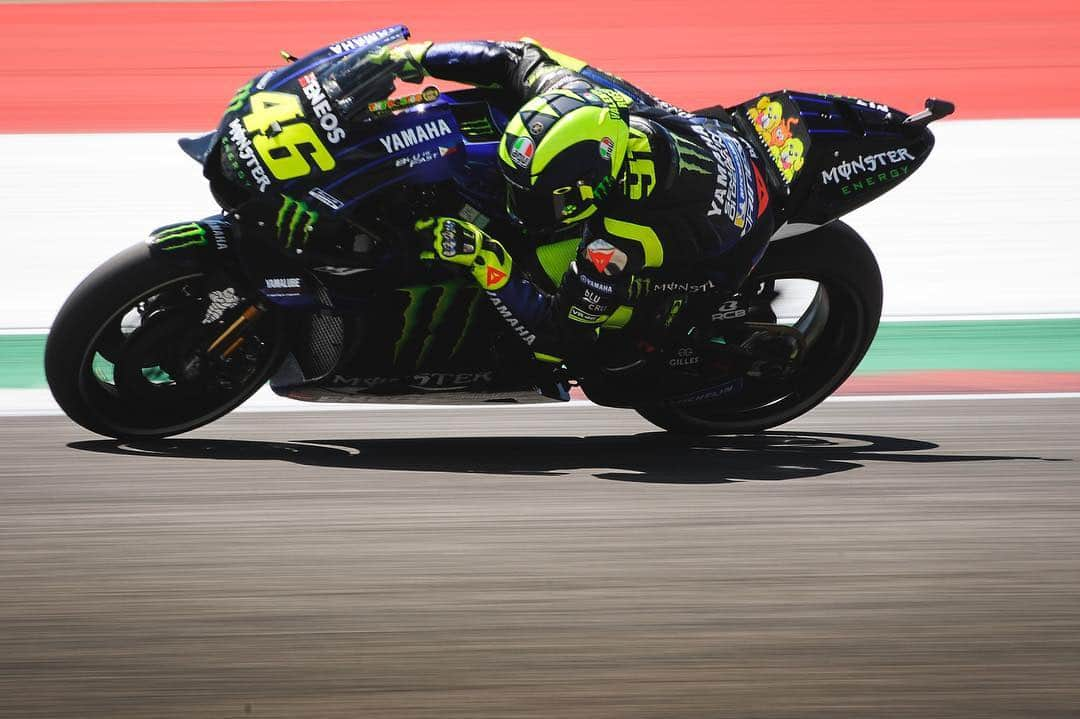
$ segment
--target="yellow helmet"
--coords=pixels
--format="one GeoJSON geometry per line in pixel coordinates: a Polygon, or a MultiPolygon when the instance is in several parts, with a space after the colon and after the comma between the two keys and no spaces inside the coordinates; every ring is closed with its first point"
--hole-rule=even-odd
{"type": "Polygon", "coordinates": [[[565,88],[548,91],[528,101],[509,122],[499,145],[499,165],[508,186],[507,209],[512,218],[534,229],[571,225],[584,220],[597,211],[597,202],[602,201],[613,188],[623,169],[628,146],[630,97],[616,91],[590,87],[577,91],[565,88]]]}

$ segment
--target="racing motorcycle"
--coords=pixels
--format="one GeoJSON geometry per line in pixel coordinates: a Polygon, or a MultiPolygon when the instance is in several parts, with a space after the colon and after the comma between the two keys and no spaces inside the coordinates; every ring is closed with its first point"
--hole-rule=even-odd
{"type": "MultiPolygon", "coordinates": [[[[874,339],[882,306],[882,282],[874,255],[860,236],[837,218],[895,188],[924,162],[935,143],[927,124],[953,112],[951,103],[931,99],[917,115],[856,98],[785,91],[763,95],[736,106],[707,108],[694,113],[729,120],[756,152],[768,155],[768,183],[783,220],[763,258],[736,295],[720,296],[699,285],[635,276],[633,302],[616,311],[601,331],[597,353],[648,340],[645,365],[626,378],[600,372],[547,368],[539,373],[527,333],[500,302],[450,265],[423,260],[413,225],[418,218],[450,214],[477,224],[508,244],[516,265],[552,292],[573,259],[579,238],[565,234],[538,236],[509,222],[496,157],[498,142],[516,104],[496,89],[476,88],[443,92],[431,85],[415,94],[395,97],[395,68],[382,50],[408,39],[408,28],[399,25],[357,35],[299,58],[283,52],[284,64],[254,77],[236,92],[215,132],[179,143],[203,168],[221,212],[203,219],[167,225],[93,271],[70,295],[51,328],[44,357],[47,379],[55,400],[72,419],[93,432],[118,438],[155,438],[187,431],[217,419],[241,404],[268,380],[276,394],[311,402],[502,404],[568,401],[572,385],[597,404],[632,409],[662,428],[687,433],[745,433],[778,425],[805,413],[831,394],[852,372],[874,339]],[[792,281],[810,289],[804,306],[786,316],[775,307],[792,281]],[[252,197],[281,198],[275,216],[245,217],[245,202],[252,197]],[[320,221],[345,228],[330,241],[311,239],[320,221]]],[[[608,77],[610,88],[634,92],[608,77]]]]}

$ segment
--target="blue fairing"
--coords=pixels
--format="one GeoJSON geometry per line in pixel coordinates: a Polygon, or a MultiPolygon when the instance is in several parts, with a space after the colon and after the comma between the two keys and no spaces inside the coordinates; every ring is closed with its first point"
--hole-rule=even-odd
{"type": "MultiPolygon", "coordinates": [[[[453,95],[443,95],[436,102],[401,112],[388,120],[378,133],[366,139],[359,147],[379,152],[383,155],[350,171],[349,176],[363,174],[379,167],[392,167],[399,171],[389,180],[371,186],[370,190],[348,202],[347,207],[369,195],[395,184],[431,184],[450,180],[455,182],[463,193],[482,200],[487,193],[482,192],[485,185],[495,183],[502,187],[496,168],[497,141],[473,142],[464,136],[450,108],[457,103],[453,95]]],[[[506,116],[491,108],[496,125],[501,130],[507,122],[506,116]]]]}
{"type": "MultiPolygon", "coordinates": [[[[315,177],[305,177],[283,184],[282,191],[286,194],[303,194],[314,186],[341,199],[341,206],[329,212],[347,214],[358,203],[388,188],[404,184],[419,185],[453,181],[464,196],[489,211],[501,213],[503,184],[496,168],[497,141],[471,141],[463,134],[451,108],[460,102],[453,92],[434,101],[368,121],[356,128],[350,128],[350,138],[355,140],[333,151],[339,163],[334,171],[315,177]]],[[[496,108],[487,106],[494,125],[500,132],[507,122],[506,116],[496,108]]]]}
{"type": "MultiPolygon", "coordinates": [[[[467,200],[489,214],[503,213],[503,184],[496,171],[497,143],[491,135],[470,138],[463,133],[453,109],[457,105],[472,104],[474,115],[478,112],[490,119],[493,131],[500,132],[507,122],[505,114],[484,102],[490,95],[473,90],[442,94],[428,103],[417,97],[409,107],[392,111],[375,109],[395,90],[396,71],[383,50],[406,40],[410,33],[405,25],[394,25],[329,44],[292,63],[252,79],[253,91],[287,93],[301,97],[307,117],[333,121],[331,134],[322,134],[326,148],[334,157],[334,165],[325,172],[314,166],[304,176],[288,180],[273,179],[264,192],[309,200],[325,218],[352,213],[357,204],[393,187],[454,182],[467,200]],[[317,110],[316,104],[328,98],[333,102],[317,110]]],[[[226,115],[218,134],[228,133],[228,122],[249,112],[245,103],[226,115]]]]}

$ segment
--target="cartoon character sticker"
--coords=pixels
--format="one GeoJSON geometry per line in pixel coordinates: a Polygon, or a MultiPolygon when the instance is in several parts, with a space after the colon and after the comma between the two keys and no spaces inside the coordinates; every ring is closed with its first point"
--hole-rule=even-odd
{"type": "Polygon", "coordinates": [[[809,146],[809,137],[801,125],[798,110],[785,95],[761,96],[756,102],[747,106],[746,112],[756,132],[779,169],[785,182],[790,184],[805,163],[805,156],[809,146]]]}
{"type": "MultiPolygon", "coordinates": [[[[805,145],[801,139],[793,137],[786,140],[774,157],[778,162],[782,174],[786,181],[790,182],[796,173],[803,167],[805,160],[805,145]]],[[[771,153],[776,151],[771,149],[771,153]]]]}
{"type": "Polygon", "coordinates": [[[767,96],[763,96],[758,100],[757,104],[749,109],[748,113],[756,131],[765,140],[767,145],[771,145],[771,139],[774,129],[778,128],[783,118],[783,110],[781,104],[767,96]]]}

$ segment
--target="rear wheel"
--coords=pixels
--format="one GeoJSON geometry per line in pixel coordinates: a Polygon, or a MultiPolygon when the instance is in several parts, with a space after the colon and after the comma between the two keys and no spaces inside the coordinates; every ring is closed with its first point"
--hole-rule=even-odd
{"type": "Polygon", "coordinates": [[[807,305],[787,324],[797,330],[805,340],[800,368],[786,378],[742,377],[732,382],[737,391],[722,392],[724,399],[681,407],[661,406],[637,409],[644,418],[669,431],[696,434],[731,434],[755,432],[782,424],[807,412],[833,393],[854,370],[873,342],[882,309],[882,284],[879,268],[870,248],[854,230],[838,220],[813,232],[772,243],[742,290],[752,292],[780,284],[813,284],[815,289],[807,305]]]}
{"type": "Polygon", "coordinates": [[[154,256],[146,245],[137,245],[117,255],[86,277],[63,305],[50,331],[45,350],[45,373],[54,398],[69,417],[91,431],[116,438],[156,438],[188,431],[226,414],[253,394],[276,368],[285,352],[283,319],[273,307],[263,308],[221,272],[181,269],[154,256]]]}

